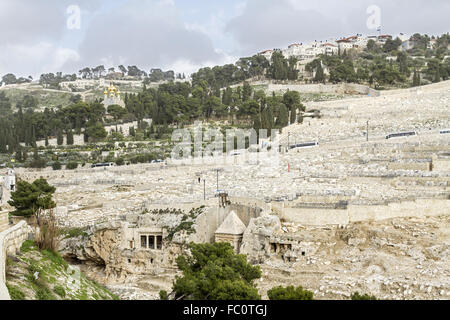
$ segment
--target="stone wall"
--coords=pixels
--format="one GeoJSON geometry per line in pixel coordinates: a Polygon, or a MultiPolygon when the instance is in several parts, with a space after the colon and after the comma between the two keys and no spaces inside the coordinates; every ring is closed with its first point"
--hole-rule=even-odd
{"type": "Polygon", "coordinates": [[[431,171],[431,162],[412,162],[408,163],[402,162],[390,162],[387,166],[389,170],[408,170],[427,171],[431,171]]]}
{"type": "Polygon", "coordinates": [[[450,172],[450,159],[444,159],[446,158],[438,159],[440,158],[435,158],[432,163],[433,165],[433,171],[443,171],[450,172]]]}
{"type": "Polygon", "coordinates": [[[450,214],[450,200],[444,199],[418,199],[414,201],[393,202],[385,205],[348,205],[347,209],[332,209],[310,208],[292,208],[286,207],[281,203],[272,206],[273,210],[283,221],[297,223],[303,225],[315,226],[330,225],[346,225],[353,222],[372,221],[376,221],[401,217],[413,217],[436,216],[446,215],[450,214]]]}
{"type": "Polygon", "coordinates": [[[10,300],[9,294],[5,284],[6,280],[6,259],[8,255],[12,254],[16,254],[20,249],[24,241],[27,240],[32,231],[31,227],[23,220],[16,225],[0,233],[0,300],[10,300]]]}
{"type": "Polygon", "coordinates": [[[1,212],[0,213],[0,232],[2,232],[7,229],[9,225],[8,217],[8,213],[7,211],[3,211],[1,212]]]}
{"type": "Polygon", "coordinates": [[[342,94],[357,94],[373,96],[380,96],[380,92],[369,87],[364,85],[347,83],[334,85],[335,84],[278,84],[265,81],[260,82],[253,82],[252,85],[266,85],[268,86],[266,91],[269,93],[274,91],[276,92],[297,91],[301,93],[319,93],[342,94]]]}

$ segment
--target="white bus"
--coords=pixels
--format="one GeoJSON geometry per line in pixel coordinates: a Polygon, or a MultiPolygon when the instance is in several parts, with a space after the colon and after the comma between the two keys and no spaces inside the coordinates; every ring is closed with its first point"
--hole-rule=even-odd
{"type": "Polygon", "coordinates": [[[316,147],[320,144],[317,142],[307,142],[305,143],[301,143],[289,146],[289,149],[302,148],[309,148],[316,147]]]}
{"type": "Polygon", "coordinates": [[[401,137],[405,137],[418,135],[416,131],[411,131],[409,132],[404,132],[396,133],[392,133],[386,136],[386,139],[401,137]]]}

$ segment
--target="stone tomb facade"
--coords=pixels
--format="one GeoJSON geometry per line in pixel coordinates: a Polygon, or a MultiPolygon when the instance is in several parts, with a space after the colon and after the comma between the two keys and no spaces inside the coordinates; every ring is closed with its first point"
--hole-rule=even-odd
{"type": "Polygon", "coordinates": [[[233,247],[236,253],[239,253],[242,241],[243,235],[246,229],[245,225],[238,216],[235,211],[231,211],[224,221],[215,232],[215,242],[226,242],[230,243],[233,247]]]}
{"type": "MultiPolygon", "coordinates": [[[[141,249],[145,249],[162,250],[162,243],[163,239],[162,232],[160,233],[154,233],[150,234],[144,233],[140,233],[140,247],[141,249]]],[[[134,245],[134,241],[130,241],[130,246],[134,245]]]]}
{"type": "Polygon", "coordinates": [[[163,250],[163,239],[164,237],[162,228],[152,227],[138,227],[131,225],[126,224],[126,227],[124,228],[125,236],[122,245],[123,248],[131,249],[158,250],[163,250]]]}

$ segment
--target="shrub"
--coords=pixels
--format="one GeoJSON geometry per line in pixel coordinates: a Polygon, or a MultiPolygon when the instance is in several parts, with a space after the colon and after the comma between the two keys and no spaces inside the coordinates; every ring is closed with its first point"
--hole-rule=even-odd
{"type": "Polygon", "coordinates": [[[361,295],[359,292],[356,292],[351,295],[351,300],[377,300],[377,298],[375,296],[366,294],[361,295]]]}
{"type": "Polygon", "coordinates": [[[304,289],[300,286],[296,288],[293,286],[289,286],[285,288],[281,286],[280,286],[270,289],[267,293],[267,294],[270,300],[313,300],[313,294],[312,292],[305,289],[304,289]]]}
{"type": "Polygon", "coordinates": [[[55,286],[53,290],[56,294],[62,298],[65,298],[66,294],[65,290],[62,286],[56,285],[58,286],[55,286]]]}
{"type": "Polygon", "coordinates": [[[124,165],[124,159],[122,158],[118,158],[115,162],[117,166],[121,166],[124,165]]]}
{"type": "Polygon", "coordinates": [[[159,292],[160,300],[168,300],[168,295],[167,291],[163,290],[162,290],[159,292]]]}
{"type": "Polygon", "coordinates": [[[68,170],[73,170],[77,168],[78,167],[78,163],[74,162],[69,162],[66,167],[68,170]]]}
{"type": "Polygon", "coordinates": [[[36,159],[34,160],[33,160],[26,165],[26,167],[33,168],[45,168],[47,164],[47,163],[45,159],[36,159]]]}
{"type": "Polygon", "coordinates": [[[53,170],[61,170],[62,166],[60,162],[58,161],[57,161],[53,163],[52,166],[53,170]]]}

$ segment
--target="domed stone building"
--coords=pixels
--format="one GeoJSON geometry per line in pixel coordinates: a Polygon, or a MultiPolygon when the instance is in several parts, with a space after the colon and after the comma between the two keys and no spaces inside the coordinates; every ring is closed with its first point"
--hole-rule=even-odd
{"type": "Polygon", "coordinates": [[[105,89],[104,94],[104,98],[103,102],[106,109],[107,107],[111,105],[118,105],[122,107],[126,107],[124,102],[121,98],[121,93],[119,89],[115,87],[111,82],[109,88],[105,89]]]}

